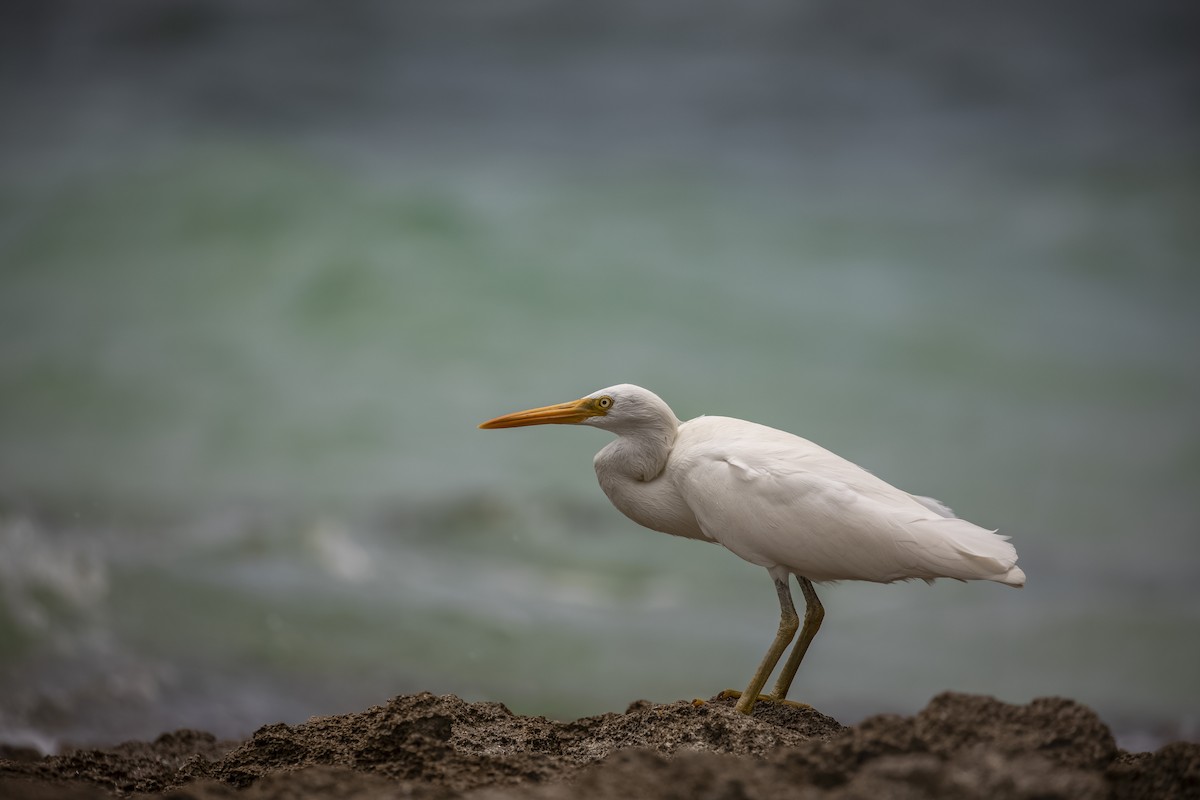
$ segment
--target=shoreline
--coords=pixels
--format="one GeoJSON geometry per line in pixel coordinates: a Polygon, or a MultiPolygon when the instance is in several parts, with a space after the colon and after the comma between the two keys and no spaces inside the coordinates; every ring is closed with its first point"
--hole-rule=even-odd
{"type": "Polygon", "coordinates": [[[637,700],[625,710],[567,722],[515,715],[499,702],[468,703],[455,696],[402,695],[362,712],[314,718],[297,725],[267,724],[243,741],[220,741],[206,732],[183,730],[165,733],[152,742],[127,742],[108,748],[80,749],[45,757],[23,748],[0,748],[0,795],[9,798],[214,798],[245,797],[259,800],[303,796],[454,798],[681,797],[927,797],[1154,798],[1200,796],[1200,743],[1175,742],[1149,754],[1119,751],[1108,726],[1088,707],[1064,698],[1042,698],[1017,706],[984,696],[942,693],[914,716],[878,715],[849,728],[812,708],[761,702],[751,718],[733,711],[733,700],[682,701],[661,705],[637,700]]]}

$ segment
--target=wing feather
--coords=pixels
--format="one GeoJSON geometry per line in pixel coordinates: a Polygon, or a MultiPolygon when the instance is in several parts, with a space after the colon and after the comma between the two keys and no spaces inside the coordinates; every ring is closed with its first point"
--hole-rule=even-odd
{"type": "Polygon", "coordinates": [[[720,425],[720,437],[699,429],[676,445],[683,453],[676,475],[677,489],[691,509],[704,533],[746,560],[768,567],[782,566],[813,580],[862,580],[886,582],[916,578],[989,579],[1020,586],[1025,577],[1015,565],[1016,551],[1005,538],[957,517],[940,502],[901,491],[858,466],[800,437],[738,420],[706,417],[707,426],[720,425]]]}

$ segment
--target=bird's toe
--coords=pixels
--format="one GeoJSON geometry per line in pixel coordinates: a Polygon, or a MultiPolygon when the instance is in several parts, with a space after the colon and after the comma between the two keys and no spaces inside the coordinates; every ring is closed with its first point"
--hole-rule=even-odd
{"type": "Polygon", "coordinates": [[[785,698],[779,698],[772,696],[760,696],[760,701],[764,701],[776,704],[802,709],[811,709],[812,705],[802,702],[789,700],[785,698]]]}
{"type": "MultiPolygon", "coordinates": [[[[789,700],[785,698],[781,698],[771,695],[761,694],[756,697],[756,702],[763,702],[803,709],[811,709],[812,705],[802,702],[789,700]]],[[[726,689],[717,694],[713,699],[718,700],[739,700],[742,696],[744,692],[734,689],[726,689]]]]}

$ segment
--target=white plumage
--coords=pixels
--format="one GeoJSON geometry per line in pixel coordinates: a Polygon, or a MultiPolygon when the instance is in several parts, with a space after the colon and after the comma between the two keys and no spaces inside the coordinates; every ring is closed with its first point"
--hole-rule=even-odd
{"type": "Polygon", "coordinates": [[[641,387],[624,384],[606,388],[575,401],[511,414],[483,423],[480,428],[498,428],[550,423],[580,424],[609,430],[618,436],[595,456],[594,464],[601,488],[620,511],[640,525],[669,534],[719,543],[746,561],[765,567],[774,578],[781,605],[780,632],[738,706],[747,714],[798,626],[787,582],[795,574],[807,599],[805,627],[772,697],[781,700],[824,614],[810,581],[861,580],[883,583],[912,579],[989,580],[1020,588],[1026,582],[1014,548],[1005,537],[958,518],[939,501],[906,493],[852,463],[803,438],[759,424],[727,417],[705,416],[681,423],[662,398],[641,387]]]}

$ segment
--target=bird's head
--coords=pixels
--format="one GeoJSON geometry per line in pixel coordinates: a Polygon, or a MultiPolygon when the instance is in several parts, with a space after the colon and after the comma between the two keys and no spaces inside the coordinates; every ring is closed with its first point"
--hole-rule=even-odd
{"type": "Polygon", "coordinates": [[[578,400],[530,409],[491,419],[478,426],[483,429],[507,428],[543,424],[581,424],[621,433],[650,428],[669,427],[673,430],[678,424],[675,415],[663,400],[649,390],[630,384],[620,384],[594,392],[578,400]]]}

